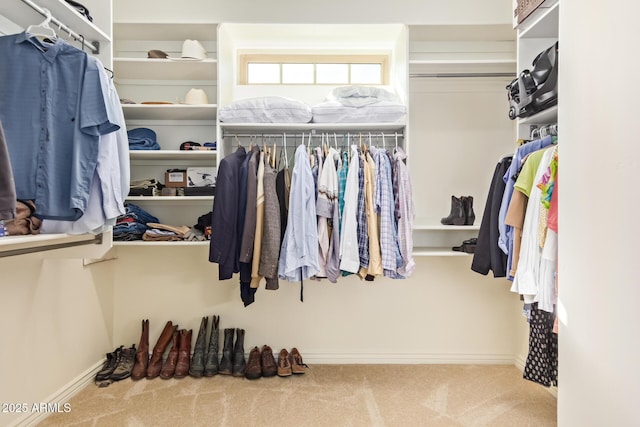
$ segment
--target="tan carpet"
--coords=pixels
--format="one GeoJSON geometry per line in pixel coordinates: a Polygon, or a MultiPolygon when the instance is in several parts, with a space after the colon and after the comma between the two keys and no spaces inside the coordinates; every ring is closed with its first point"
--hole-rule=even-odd
{"type": "Polygon", "coordinates": [[[556,398],[542,387],[523,379],[519,370],[515,366],[475,365],[311,365],[305,374],[286,378],[275,377],[252,380],[218,375],[210,378],[132,381],[128,379],[101,389],[92,385],[79,392],[70,402],[71,412],[53,414],[38,425],[45,426],[277,426],[534,426],[556,426],[556,398]]]}

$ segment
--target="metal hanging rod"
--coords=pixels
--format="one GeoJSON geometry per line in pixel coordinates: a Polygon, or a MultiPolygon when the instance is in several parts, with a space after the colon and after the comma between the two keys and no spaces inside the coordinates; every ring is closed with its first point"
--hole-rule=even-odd
{"type": "Polygon", "coordinates": [[[515,78],[515,74],[506,72],[479,72],[475,73],[469,72],[471,73],[414,73],[409,75],[410,78],[475,78],[479,77],[481,78],[494,77],[506,77],[515,78]]]}
{"type": "Polygon", "coordinates": [[[317,139],[322,137],[323,134],[328,137],[332,137],[335,135],[339,137],[344,137],[348,135],[351,137],[370,137],[381,137],[383,134],[385,138],[403,137],[403,132],[393,133],[386,133],[366,131],[362,132],[325,132],[313,133],[309,132],[305,133],[290,133],[286,132],[280,133],[237,133],[224,131],[222,136],[223,138],[230,137],[270,137],[281,138],[285,136],[288,138],[300,138],[304,137],[307,138],[311,136],[317,139]]]}
{"type": "Polygon", "coordinates": [[[59,249],[95,244],[101,244],[103,240],[102,234],[98,234],[89,240],[84,240],[68,242],[59,243],[43,244],[32,247],[28,247],[24,248],[3,250],[0,251],[0,258],[27,254],[59,249]]]}
{"type": "Polygon", "coordinates": [[[61,30],[67,33],[71,37],[75,40],[80,42],[94,53],[97,54],[99,53],[99,42],[95,41],[93,42],[89,42],[85,40],[84,36],[77,33],[73,31],[70,27],[63,23],[57,18],[53,16],[50,12],[30,0],[21,0],[22,2],[30,7],[45,18],[50,17],[52,22],[61,30]]]}

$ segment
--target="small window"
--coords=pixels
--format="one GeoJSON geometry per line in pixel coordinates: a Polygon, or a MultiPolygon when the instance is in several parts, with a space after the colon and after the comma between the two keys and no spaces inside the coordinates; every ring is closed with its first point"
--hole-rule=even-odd
{"type": "Polygon", "coordinates": [[[283,55],[267,54],[240,54],[240,73],[239,78],[240,84],[309,84],[313,85],[332,84],[354,84],[385,85],[388,81],[388,55],[318,55],[296,54],[283,55]]]}

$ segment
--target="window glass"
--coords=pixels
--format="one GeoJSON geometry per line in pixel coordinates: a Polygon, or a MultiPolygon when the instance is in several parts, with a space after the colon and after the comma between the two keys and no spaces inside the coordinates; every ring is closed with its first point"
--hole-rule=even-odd
{"type": "Polygon", "coordinates": [[[351,64],[351,84],[381,84],[381,64],[351,64]]]}
{"type": "Polygon", "coordinates": [[[290,64],[286,63],[282,65],[282,84],[312,84],[314,81],[314,64],[290,64]]]}
{"type": "Polygon", "coordinates": [[[280,64],[279,64],[248,63],[248,83],[255,84],[276,84],[280,83],[280,64]]]}
{"type": "Polygon", "coordinates": [[[349,68],[348,64],[316,64],[316,83],[321,84],[347,84],[349,81],[349,68]]]}

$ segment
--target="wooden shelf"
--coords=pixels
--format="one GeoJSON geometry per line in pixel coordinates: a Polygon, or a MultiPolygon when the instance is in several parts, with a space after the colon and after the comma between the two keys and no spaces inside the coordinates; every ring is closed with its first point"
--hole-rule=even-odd
{"type": "Polygon", "coordinates": [[[507,59],[471,59],[461,60],[433,59],[409,59],[409,77],[418,77],[422,74],[467,74],[476,73],[480,74],[485,73],[511,73],[515,75],[517,62],[515,58],[507,59]]]}
{"type": "Polygon", "coordinates": [[[217,39],[217,23],[173,23],[167,22],[163,23],[133,22],[119,22],[113,24],[113,29],[114,35],[117,35],[117,40],[145,40],[154,42],[168,40],[183,41],[187,39],[195,39],[201,42],[209,41],[217,39]]]}
{"type": "MultiPolygon", "coordinates": [[[[69,27],[73,31],[84,36],[87,41],[111,42],[111,37],[106,33],[79,13],[76,10],[63,0],[37,0],[35,3],[42,8],[49,10],[53,16],[69,27]]],[[[3,1],[0,7],[0,14],[25,28],[33,24],[38,24],[44,20],[44,17],[27,5],[19,1],[3,1]]],[[[51,27],[56,29],[55,25],[51,22],[51,27]]],[[[62,32],[61,36],[67,33],[62,32]]]]}
{"type": "Polygon", "coordinates": [[[461,226],[449,225],[414,225],[413,230],[416,231],[451,231],[453,232],[462,231],[466,232],[471,231],[477,231],[480,229],[480,225],[461,226]]]}
{"type": "Polygon", "coordinates": [[[57,250],[65,250],[65,254],[70,258],[83,258],[89,254],[102,253],[106,252],[111,245],[111,237],[110,233],[96,235],[92,234],[44,234],[20,236],[8,236],[0,237],[0,258],[4,257],[57,250]]]}
{"type": "Polygon", "coordinates": [[[139,120],[207,120],[211,121],[215,120],[217,109],[217,104],[211,104],[197,105],[175,104],[152,105],[146,104],[122,104],[123,110],[126,119],[139,120]]]}
{"type": "Polygon", "coordinates": [[[558,117],[558,106],[556,105],[531,116],[519,119],[518,120],[518,125],[529,124],[538,124],[540,125],[557,123],[558,117]]]}
{"type": "Polygon", "coordinates": [[[196,202],[213,201],[214,196],[128,196],[125,201],[150,202],[158,203],[181,202],[196,202]]]}
{"type": "Polygon", "coordinates": [[[518,26],[519,38],[558,38],[559,18],[559,4],[558,0],[548,0],[541,5],[522,23],[518,26]]]}
{"type": "Polygon", "coordinates": [[[133,150],[129,152],[131,160],[215,160],[217,157],[217,150],[133,150]]]}
{"type": "Polygon", "coordinates": [[[412,252],[414,257],[422,256],[445,257],[454,257],[474,255],[469,253],[453,251],[451,248],[429,247],[414,247],[412,252]]]}
{"type": "Polygon", "coordinates": [[[137,247],[142,246],[147,247],[178,246],[188,247],[201,246],[209,246],[209,241],[148,241],[139,240],[135,241],[114,241],[112,246],[123,247],[132,246],[137,247]]]}
{"type": "Polygon", "coordinates": [[[114,73],[117,79],[172,80],[203,80],[215,82],[217,78],[217,60],[213,59],[209,59],[200,61],[181,61],[166,59],[140,58],[127,58],[117,57],[113,59],[114,65],[114,73]]]}
{"type": "Polygon", "coordinates": [[[223,132],[235,133],[242,132],[259,134],[263,133],[282,132],[338,132],[342,133],[349,132],[356,134],[359,132],[371,132],[378,131],[403,132],[406,123],[401,123],[220,123],[220,127],[223,132]]]}

